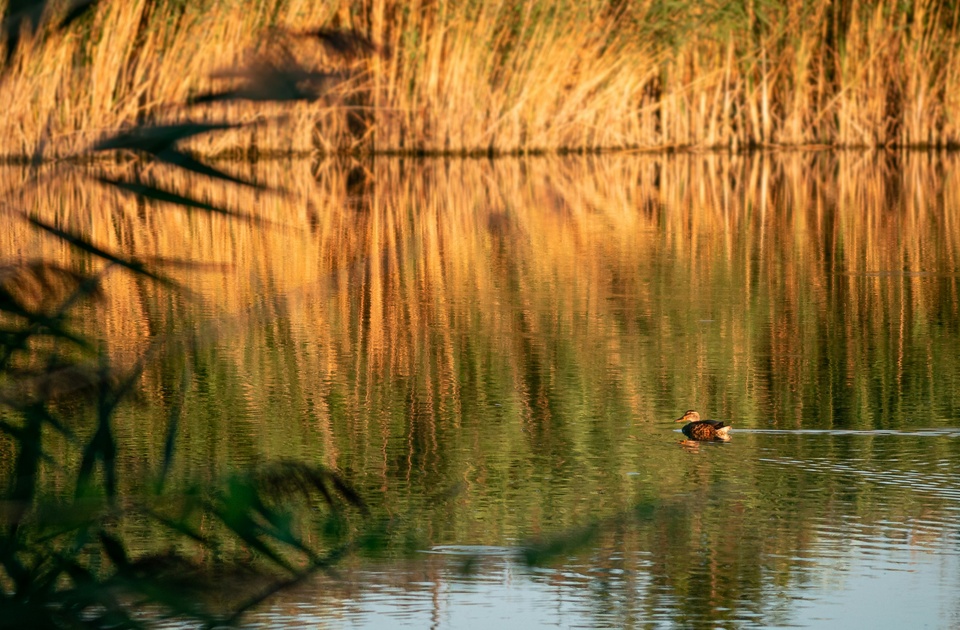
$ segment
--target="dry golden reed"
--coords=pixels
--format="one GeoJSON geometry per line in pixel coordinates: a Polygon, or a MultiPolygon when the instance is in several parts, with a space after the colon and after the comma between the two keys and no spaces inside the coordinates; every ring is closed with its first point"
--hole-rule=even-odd
{"type": "Polygon", "coordinates": [[[103,0],[92,14],[62,32],[20,40],[0,84],[4,154],[59,156],[81,151],[107,130],[149,119],[220,119],[261,124],[191,144],[198,151],[354,151],[486,153],[633,148],[741,148],[774,145],[891,146],[951,146],[960,142],[960,71],[957,9],[933,0],[822,3],[814,2],[675,3],[661,0],[630,3],[511,0],[448,3],[372,0],[363,3],[262,0],[241,3],[212,0],[195,3],[103,0]],[[252,100],[212,99],[209,94],[230,92],[252,100]],[[361,35],[369,44],[345,44],[344,35],[361,35]],[[263,58],[284,59],[264,66],[263,58]]]}

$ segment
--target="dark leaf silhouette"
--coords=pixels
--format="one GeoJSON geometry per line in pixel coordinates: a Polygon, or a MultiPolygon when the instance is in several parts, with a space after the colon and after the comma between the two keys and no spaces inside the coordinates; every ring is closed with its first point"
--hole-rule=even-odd
{"type": "Polygon", "coordinates": [[[187,154],[172,149],[168,149],[154,155],[159,160],[183,168],[202,175],[224,180],[243,185],[257,188],[262,187],[257,184],[228,174],[205,164],[187,154]]]}
{"type": "MultiPolygon", "coordinates": [[[[34,260],[20,263],[0,264],[0,310],[24,315],[32,311],[48,311],[51,304],[58,302],[71,292],[92,278],[60,265],[41,260],[34,260]]],[[[91,289],[91,295],[98,297],[102,296],[97,283],[91,289]]]]}
{"type": "Polygon", "coordinates": [[[557,561],[595,545],[596,539],[603,533],[627,524],[649,522],[658,509],[657,502],[645,501],[635,505],[631,511],[619,513],[604,519],[595,520],[565,531],[530,541],[520,547],[520,556],[528,566],[542,565],[557,561]]]}
{"type": "Polygon", "coordinates": [[[41,436],[42,427],[50,416],[43,404],[35,404],[24,410],[22,415],[24,423],[16,436],[20,443],[20,449],[17,455],[15,467],[14,483],[5,498],[22,506],[11,520],[19,520],[25,507],[33,497],[37,474],[42,457],[41,436]]]}
{"type": "Polygon", "coordinates": [[[104,531],[101,530],[98,536],[105,553],[112,563],[121,571],[125,571],[129,569],[130,563],[122,541],[104,531]]]}
{"type": "Polygon", "coordinates": [[[100,375],[96,408],[97,414],[97,428],[84,450],[78,475],[76,496],[85,495],[94,464],[99,460],[103,468],[105,481],[104,486],[108,497],[112,500],[116,495],[116,463],[118,447],[112,426],[112,419],[120,402],[130,396],[144,369],[160,344],[155,342],[149,350],[140,357],[135,365],[123,378],[111,378],[113,372],[105,355],[101,353],[99,371],[100,375]]]}
{"type": "Polygon", "coordinates": [[[178,142],[184,139],[210,132],[238,128],[244,125],[232,123],[196,123],[190,122],[167,125],[144,126],[124,131],[103,140],[94,145],[93,150],[97,151],[119,149],[141,150],[152,154],[156,154],[171,148],[178,142]]]}
{"type": "Polygon", "coordinates": [[[95,178],[102,183],[116,187],[122,190],[147,199],[174,204],[188,209],[193,208],[207,211],[260,225],[268,225],[271,223],[248,214],[230,210],[184,196],[178,193],[162,189],[154,185],[144,183],[137,179],[130,181],[116,180],[104,177],[95,178]]]}
{"type": "Polygon", "coordinates": [[[190,361],[185,361],[180,383],[174,400],[168,413],[168,420],[161,468],[156,483],[155,491],[159,494],[162,490],[172,465],[181,416],[183,412],[184,402],[192,375],[190,367],[190,361]]]}
{"type": "Polygon", "coordinates": [[[290,31],[290,34],[299,37],[316,39],[324,48],[328,54],[342,57],[348,60],[352,60],[364,56],[383,53],[382,49],[369,38],[355,30],[342,30],[331,28],[319,28],[310,30],[296,31],[290,31]]]}
{"type": "MultiPolygon", "coordinates": [[[[75,495],[79,498],[87,494],[94,467],[98,460],[101,464],[104,472],[104,487],[107,495],[112,501],[116,496],[116,464],[118,447],[111,423],[111,418],[109,414],[112,410],[112,405],[102,404],[99,408],[97,428],[93,436],[86,445],[77,475],[77,482],[75,495]]],[[[102,394],[100,398],[105,398],[110,394],[102,394]]]]}
{"type": "Polygon", "coordinates": [[[141,151],[149,154],[159,161],[174,165],[196,173],[252,187],[260,187],[256,184],[233,176],[214,168],[175,148],[176,143],[187,138],[213,131],[242,127],[242,124],[222,123],[184,123],[180,124],[140,127],[125,131],[94,144],[93,151],[100,151],[124,149],[141,151]]]}
{"type": "Polygon", "coordinates": [[[214,547],[213,541],[209,538],[197,531],[183,520],[174,520],[154,511],[148,510],[145,512],[153,519],[169,529],[205,546],[214,547]]]}
{"type": "Polygon", "coordinates": [[[580,550],[591,544],[599,534],[601,529],[597,523],[592,523],[580,528],[571,530],[542,540],[529,542],[521,548],[521,555],[526,564],[532,566],[546,564],[580,550]]]}
{"type": "Polygon", "coordinates": [[[272,497],[296,495],[308,497],[313,493],[319,494],[327,505],[333,507],[337,506],[334,490],[349,504],[366,513],[367,507],[361,497],[338,475],[324,468],[293,461],[280,461],[264,467],[257,474],[258,486],[266,491],[272,497]]]}
{"type": "Polygon", "coordinates": [[[297,571],[285,556],[274,549],[266,541],[273,538],[264,527],[261,516],[265,509],[257,490],[248,480],[237,477],[229,481],[226,489],[217,502],[211,506],[217,516],[231,532],[250,548],[292,574],[296,575],[297,571]]]}
{"type": "Polygon", "coordinates": [[[41,401],[59,401],[88,398],[97,388],[101,375],[96,368],[84,363],[64,364],[66,365],[47,364],[37,368],[20,370],[8,368],[7,373],[15,378],[14,382],[0,388],[0,403],[19,409],[41,401]]]}
{"type": "MultiPolygon", "coordinates": [[[[7,44],[4,62],[6,64],[19,46],[21,34],[25,27],[31,35],[36,32],[45,16],[55,13],[51,10],[51,4],[49,0],[10,0],[3,15],[2,27],[3,35],[7,44]]],[[[57,31],[65,29],[82,17],[92,8],[96,5],[99,0],[72,0],[66,4],[64,12],[60,16],[52,15],[58,18],[53,27],[57,31]]]]}
{"type": "Polygon", "coordinates": [[[135,273],[152,279],[166,286],[173,287],[178,286],[172,280],[151,271],[138,261],[121,257],[91,243],[81,236],[46,223],[35,217],[28,217],[29,222],[80,249],[110,262],[121,266],[135,273]]]}
{"type": "Polygon", "coordinates": [[[75,0],[68,8],[66,12],[61,18],[57,25],[58,30],[66,29],[76,21],[88,14],[100,0],[75,0]]]}
{"type": "Polygon", "coordinates": [[[47,7],[49,0],[10,0],[6,7],[2,24],[4,33],[9,45],[16,47],[16,40],[21,30],[25,27],[31,32],[36,30],[47,7]]]}
{"type": "Polygon", "coordinates": [[[287,52],[262,56],[238,71],[225,71],[212,75],[214,79],[239,81],[239,85],[229,89],[204,93],[190,98],[188,104],[199,104],[239,100],[270,102],[311,101],[318,99],[331,87],[344,78],[340,74],[308,70],[300,64],[287,52]]]}
{"type": "MultiPolygon", "coordinates": [[[[28,262],[0,265],[0,312],[21,319],[22,325],[0,328],[0,370],[11,371],[10,361],[17,352],[28,351],[31,339],[38,337],[57,338],[68,341],[80,348],[89,348],[88,340],[74,334],[66,328],[67,313],[80,299],[90,296],[96,297],[100,295],[100,275],[86,276],[45,261],[28,262]],[[58,301],[54,308],[50,305],[58,301]]],[[[22,395],[7,399],[10,404],[12,399],[25,400],[22,395]]],[[[49,370],[55,370],[58,366],[50,365],[49,370]]]]}

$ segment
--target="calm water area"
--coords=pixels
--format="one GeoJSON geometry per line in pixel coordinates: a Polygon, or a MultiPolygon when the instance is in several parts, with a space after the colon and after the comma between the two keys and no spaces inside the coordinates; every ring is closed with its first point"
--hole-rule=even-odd
{"type": "MultiPolygon", "coordinates": [[[[121,364],[160,346],[135,402],[121,412],[117,424],[128,479],[157,468],[171,407],[184,411],[172,486],[279,459],[320,463],[345,475],[389,527],[377,553],[350,554],[335,572],[281,594],[244,618],[254,628],[960,628],[960,159],[950,154],[786,153],[750,157],[625,155],[485,160],[269,162],[223,167],[268,184],[265,192],[177,177],[179,189],[267,221],[256,223],[139,201],[77,175],[18,202],[109,247],[161,262],[184,289],[177,292],[114,273],[82,324],[103,337],[121,364]],[[689,408],[734,426],[726,443],[685,444],[675,420],[689,408]],[[530,564],[531,548],[561,550],[530,564]]],[[[17,222],[0,237],[11,256],[46,256],[93,267],[92,260],[17,222]]]]}

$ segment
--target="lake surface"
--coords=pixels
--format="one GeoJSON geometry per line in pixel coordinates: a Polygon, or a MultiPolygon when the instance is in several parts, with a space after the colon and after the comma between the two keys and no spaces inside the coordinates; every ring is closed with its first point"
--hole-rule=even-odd
{"type": "MultiPolygon", "coordinates": [[[[129,478],[157,471],[170,410],[182,403],[183,421],[171,485],[219,478],[233,470],[285,458],[324,464],[342,473],[391,527],[380,552],[346,558],[337,574],[284,593],[245,618],[262,627],[393,628],[677,627],[954,628],[960,621],[960,166],[951,155],[791,153],[753,157],[632,155],[468,161],[272,162],[234,168],[286,192],[238,190],[203,181],[174,180],[180,189],[271,222],[265,225],[141,203],[76,176],[17,202],[102,244],[163,263],[186,290],[172,292],[114,273],[107,282],[105,301],[79,323],[106,339],[117,362],[132,364],[150,347],[162,347],[141,385],[140,402],[123,410],[117,426],[129,478]],[[672,421],[689,408],[734,425],[729,443],[688,445],[672,421]]],[[[9,257],[42,255],[93,268],[95,263],[11,219],[0,243],[9,257]]]]}

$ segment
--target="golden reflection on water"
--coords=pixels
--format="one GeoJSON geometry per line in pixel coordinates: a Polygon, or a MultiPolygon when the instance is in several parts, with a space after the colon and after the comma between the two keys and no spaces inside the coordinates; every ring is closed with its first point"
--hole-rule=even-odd
{"type": "MultiPolygon", "coordinates": [[[[172,291],[111,271],[104,306],[79,323],[106,339],[113,354],[128,365],[152,343],[164,346],[141,384],[147,405],[127,411],[118,431],[133,446],[126,456],[131,471],[156,471],[167,417],[190,365],[176,475],[182,478],[219,476],[231,467],[284,457],[318,460],[345,473],[388,514],[409,518],[406,543],[505,545],[653,503],[653,512],[600,540],[613,557],[653,552],[629,570],[651,575],[645,598],[627,609],[683,608],[684,619],[734,624],[752,606],[772,606],[765,589],[806,580],[805,559],[824,560],[816,545],[845,540],[824,523],[851,522],[854,541],[890,538],[882,523],[933,523],[955,539],[956,491],[930,492],[923,484],[958,472],[959,442],[948,436],[869,433],[956,425],[960,412],[960,268],[960,169],[950,156],[794,153],[771,156],[622,156],[485,161],[379,159],[352,163],[259,163],[254,174],[272,190],[255,191],[155,173],[167,186],[271,222],[266,226],[141,202],[69,174],[51,186],[21,194],[15,174],[7,174],[8,201],[109,248],[156,261],[188,290],[172,291]],[[691,451],[679,448],[672,419],[689,407],[734,424],[732,442],[691,451]],[[845,461],[875,472],[907,459],[906,475],[893,484],[844,469],[845,461]],[[827,429],[825,434],[761,434],[746,429],[827,429]],[[868,432],[854,437],[829,432],[851,429],[868,432]],[[180,349],[195,346],[189,361],[180,349]]],[[[73,252],[5,214],[0,246],[6,258],[45,257],[95,270],[101,263],[73,252]]],[[[910,549],[942,545],[928,527],[909,526],[910,549]]]]}
{"type": "MultiPolygon", "coordinates": [[[[281,313],[292,330],[324,344],[294,351],[299,371],[331,378],[353,370],[366,379],[416,378],[431,416],[441,403],[459,408],[457,365],[468,338],[504,365],[525,414],[544,415],[560,374],[545,371],[535,383],[525,373],[556,361],[561,351],[616,378],[631,415],[648,422],[695,403],[717,415],[777,426],[833,421],[885,425],[898,421],[896,410],[874,406],[856,417],[834,418],[831,409],[804,410],[804,383],[827,362],[835,384],[867,389],[871,361],[891,366],[880,383],[882,399],[900,399],[906,387],[922,387],[944,356],[934,348],[938,334],[956,335],[958,314],[958,174],[952,159],[921,155],[898,158],[869,155],[790,154],[752,159],[714,156],[466,161],[378,161],[366,164],[259,164],[257,176],[286,195],[157,176],[210,202],[275,222],[275,228],[139,202],[83,178],[60,181],[15,202],[44,218],[78,230],[104,246],[146,259],[185,260],[210,266],[204,271],[168,268],[192,293],[170,299],[113,273],[101,330],[117,345],[133,348],[160,331],[177,331],[183,317],[240,332],[274,324],[281,313]],[[712,381],[737,382],[735,392],[712,381]],[[171,300],[173,309],[158,308],[160,300],[171,300]]],[[[63,246],[7,216],[2,245],[7,258],[45,256],[73,263],[78,258],[63,246]]]]}

